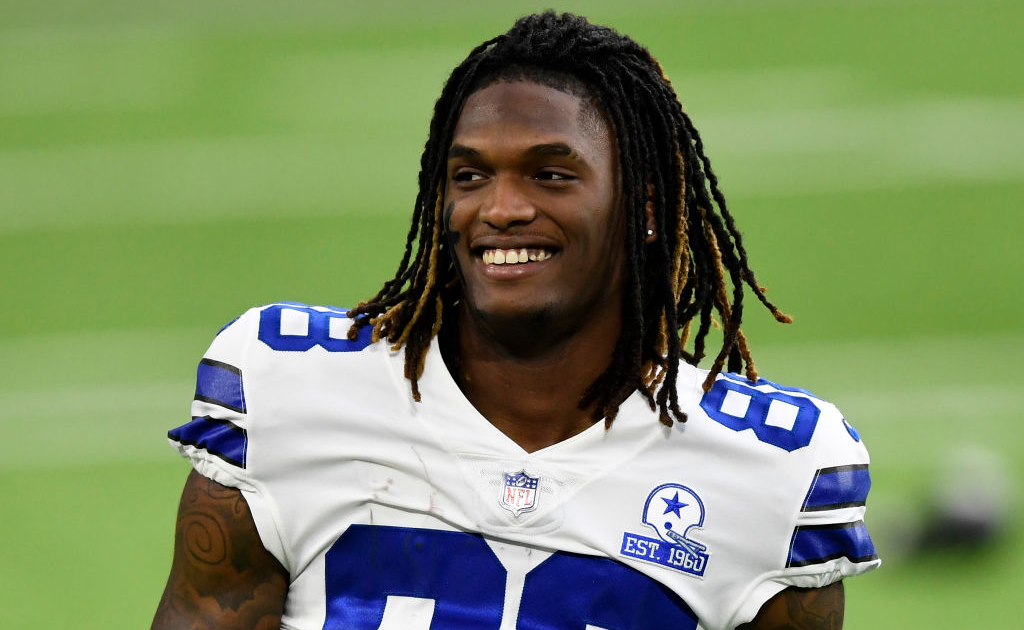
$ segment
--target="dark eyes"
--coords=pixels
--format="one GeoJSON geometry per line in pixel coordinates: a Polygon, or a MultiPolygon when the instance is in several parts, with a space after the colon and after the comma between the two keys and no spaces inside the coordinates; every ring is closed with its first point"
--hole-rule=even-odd
{"type": "Polygon", "coordinates": [[[474,171],[460,171],[455,173],[452,179],[456,182],[473,182],[482,180],[484,177],[481,173],[474,171]]]}
{"type": "Polygon", "coordinates": [[[568,181],[576,179],[575,176],[559,171],[554,171],[546,170],[538,173],[534,178],[545,181],[568,181]]]}
{"type": "MultiPolygon", "coordinates": [[[[567,182],[577,179],[577,177],[566,172],[551,170],[541,170],[534,175],[533,179],[544,182],[567,182]]],[[[459,183],[469,183],[478,182],[486,179],[487,175],[479,171],[473,170],[460,170],[453,174],[452,181],[459,183]]]]}

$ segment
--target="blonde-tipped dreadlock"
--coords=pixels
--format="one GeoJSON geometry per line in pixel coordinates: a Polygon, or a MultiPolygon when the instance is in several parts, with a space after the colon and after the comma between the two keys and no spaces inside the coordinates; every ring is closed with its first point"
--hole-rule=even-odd
{"type": "Polygon", "coordinates": [[[447,153],[463,105],[470,94],[500,80],[530,80],[579,96],[604,111],[616,135],[626,227],[627,283],[623,307],[623,329],[607,369],[590,385],[578,405],[611,423],[623,401],[639,389],[666,424],[687,419],[680,407],[675,383],[680,359],[696,365],[703,358],[706,337],[718,314],[724,339],[704,384],[705,391],[724,368],[758,378],[747,341],[740,329],[744,292],[748,288],[780,323],[792,321],[768,300],[750,268],[744,247],[696,128],[681,106],[666,74],[647,50],[628,37],[574,15],[549,12],[522,17],[508,32],[479,45],[453,70],[437,101],[420,165],[419,188],[404,254],[395,275],[373,298],[352,310],[352,339],[363,326],[372,326],[372,338],[390,340],[394,349],[405,348],[405,371],[415,399],[419,400],[418,382],[430,343],[440,331],[445,310],[461,298],[459,278],[445,235],[444,196],[447,174],[447,153]],[[652,203],[658,238],[647,244],[647,205],[652,203]],[[692,351],[684,350],[696,321],[692,351]]]}

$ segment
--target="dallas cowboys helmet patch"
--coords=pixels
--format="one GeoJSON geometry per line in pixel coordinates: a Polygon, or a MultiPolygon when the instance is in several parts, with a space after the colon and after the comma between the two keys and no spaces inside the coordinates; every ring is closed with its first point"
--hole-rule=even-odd
{"type": "Polygon", "coordinates": [[[706,510],[700,498],[692,489],[678,483],[666,483],[655,488],[648,496],[643,508],[641,521],[656,534],[657,538],[629,532],[624,533],[620,551],[621,555],[652,563],[700,577],[704,575],[709,557],[706,546],[691,537],[693,531],[702,528],[706,510]]]}

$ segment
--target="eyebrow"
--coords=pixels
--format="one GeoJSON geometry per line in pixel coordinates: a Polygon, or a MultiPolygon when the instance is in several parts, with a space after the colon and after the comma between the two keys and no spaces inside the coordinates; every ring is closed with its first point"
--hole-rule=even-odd
{"type": "Polygon", "coordinates": [[[528,155],[545,156],[549,155],[560,156],[564,156],[579,160],[580,159],[576,151],[566,144],[562,143],[548,143],[546,144],[534,145],[527,150],[528,155]]]}
{"type": "MultiPolygon", "coordinates": [[[[545,143],[531,146],[526,151],[526,155],[531,157],[546,156],[564,156],[580,162],[585,162],[574,149],[564,143],[557,142],[553,143],[545,143]]],[[[451,146],[448,152],[448,159],[463,158],[479,158],[481,154],[478,150],[461,144],[456,143],[451,146]]]]}
{"type": "Polygon", "coordinates": [[[449,148],[448,155],[449,160],[456,158],[474,158],[480,156],[480,152],[467,146],[459,144],[454,144],[449,148]]]}

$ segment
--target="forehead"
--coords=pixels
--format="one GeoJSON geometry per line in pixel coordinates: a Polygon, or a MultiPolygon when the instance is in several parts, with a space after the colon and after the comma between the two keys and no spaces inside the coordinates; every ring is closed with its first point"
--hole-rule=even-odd
{"type": "Polygon", "coordinates": [[[454,133],[456,142],[463,142],[468,138],[483,136],[482,140],[499,132],[515,130],[517,134],[544,136],[561,136],[578,144],[588,144],[607,149],[611,143],[610,127],[603,113],[591,101],[544,84],[522,78],[522,80],[501,80],[481,88],[468,97],[459,116],[454,133]]]}

